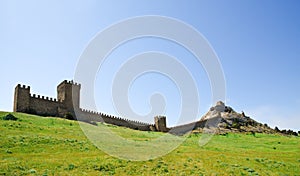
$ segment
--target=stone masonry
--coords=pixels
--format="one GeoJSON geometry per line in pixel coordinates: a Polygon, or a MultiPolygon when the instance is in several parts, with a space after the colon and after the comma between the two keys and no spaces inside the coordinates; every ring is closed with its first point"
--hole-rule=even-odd
{"type": "Polygon", "coordinates": [[[80,108],[80,93],[81,85],[70,81],[65,80],[57,86],[57,98],[51,98],[30,93],[30,86],[22,86],[19,84],[15,87],[14,100],[14,112],[20,112],[39,115],[44,116],[49,116],[66,118],[70,118],[91,123],[92,122],[102,122],[112,124],[114,125],[127,127],[133,129],[147,131],[157,131],[166,132],[169,130],[166,126],[166,116],[159,116],[155,117],[155,124],[150,124],[122,118],[109,115],[103,113],[86,110],[80,108]]]}

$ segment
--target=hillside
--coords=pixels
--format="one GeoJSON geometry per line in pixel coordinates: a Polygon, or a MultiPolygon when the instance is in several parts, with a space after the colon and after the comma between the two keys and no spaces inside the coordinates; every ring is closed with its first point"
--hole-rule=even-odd
{"type": "Polygon", "coordinates": [[[215,106],[211,107],[209,111],[202,117],[200,121],[208,120],[212,119],[216,119],[215,122],[211,126],[215,128],[218,134],[222,134],[230,132],[238,132],[265,133],[272,134],[280,132],[270,128],[267,124],[263,124],[261,123],[256,121],[250,117],[246,116],[244,112],[240,113],[236,112],[232,107],[228,106],[227,106],[221,101],[219,101],[215,106]]]}
{"type": "MultiPolygon", "coordinates": [[[[58,118],[44,117],[19,113],[11,113],[18,119],[5,120],[2,118],[8,114],[7,112],[0,112],[0,128],[1,132],[0,149],[0,175],[296,175],[300,173],[300,138],[293,136],[285,136],[273,134],[249,133],[229,133],[221,135],[215,135],[206,145],[202,146],[198,145],[201,134],[194,134],[187,136],[186,140],[176,149],[163,157],[145,161],[131,161],[115,158],[108,155],[98,149],[86,138],[77,122],[58,118]]],[[[124,138],[128,138],[136,140],[151,140],[160,137],[164,133],[138,131],[125,128],[107,125],[107,127],[124,138]]]]}

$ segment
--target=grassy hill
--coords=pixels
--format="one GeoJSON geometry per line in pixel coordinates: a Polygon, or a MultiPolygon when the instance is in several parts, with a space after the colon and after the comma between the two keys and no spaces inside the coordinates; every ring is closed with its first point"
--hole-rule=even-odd
{"type": "MultiPolygon", "coordinates": [[[[300,137],[260,134],[239,134],[215,135],[210,142],[201,147],[198,145],[201,134],[189,135],[186,141],[173,151],[163,157],[147,161],[129,161],[111,157],[95,147],[86,137],[79,126],[79,122],[56,118],[42,117],[19,113],[11,113],[19,119],[15,120],[3,120],[3,117],[9,113],[4,112],[0,112],[0,175],[225,175],[300,175],[300,137]]],[[[108,125],[112,130],[123,137],[138,140],[149,140],[159,137],[163,133],[137,131],[108,125]]]]}

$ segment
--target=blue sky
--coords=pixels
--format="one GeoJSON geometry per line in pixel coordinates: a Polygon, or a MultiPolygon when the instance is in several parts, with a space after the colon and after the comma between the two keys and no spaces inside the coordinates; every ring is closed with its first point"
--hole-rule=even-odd
{"type": "MultiPolygon", "coordinates": [[[[214,49],[218,56],[222,65],[226,81],[226,103],[238,111],[243,111],[257,120],[281,128],[290,128],[299,131],[300,117],[300,80],[300,2],[295,0],[283,0],[273,1],[269,0],[221,1],[204,1],[194,0],[186,1],[170,0],[160,1],[156,0],[148,1],[129,0],[119,1],[98,1],[94,0],[86,1],[25,1],[3,0],[0,3],[0,57],[2,61],[1,73],[0,110],[12,111],[14,86],[19,83],[30,85],[33,93],[56,97],[56,85],[64,79],[72,79],[80,56],[91,39],[99,32],[119,21],[136,16],[151,15],[161,15],[178,19],[194,27],[205,37],[214,49]]],[[[95,81],[95,100],[99,111],[115,114],[110,94],[111,80],[122,62],[137,53],[154,50],[169,53],[178,57],[181,62],[188,68],[195,78],[199,90],[200,100],[200,116],[208,110],[212,103],[209,81],[201,64],[195,62],[192,55],[187,51],[174,43],[158,39],[145,38],[141,40],[135,40],[121,46],[107,58],[95,81]]],[[[176,116],[180,111],[180,96],[176,87],[169,79],[159,74],[152,73],[139,78],[133,83],[129,93],[130,102],[133,109],[140,114],[145,114],[150,111],[149,102],[149,96],[157,90],[165,96],[167,106],[165,112],[168,118],[168,125],[176,124],[176,116]]]]}

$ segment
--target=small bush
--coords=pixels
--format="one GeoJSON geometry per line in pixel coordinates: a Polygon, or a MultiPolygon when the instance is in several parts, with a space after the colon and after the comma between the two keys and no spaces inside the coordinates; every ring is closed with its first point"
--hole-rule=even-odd
{"type": "Polygon", "coordinates": [[[75,165],[73,164],[69,164],[68,169],[69,170],[73,170],[75,167],[75,165]]]}
{"type": "Polygon", "coordinates": [[[11,120],[15,121],[19,119],[18,118],[11,114],[9,114],[5,116],[4,115],[3,120],[11,120]]]}

